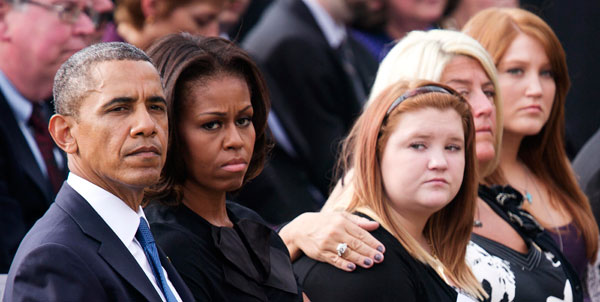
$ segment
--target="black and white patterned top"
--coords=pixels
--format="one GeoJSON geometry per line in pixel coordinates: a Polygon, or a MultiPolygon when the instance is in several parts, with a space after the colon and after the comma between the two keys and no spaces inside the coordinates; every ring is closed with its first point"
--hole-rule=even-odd
{"type": "Polygon", "coordinates": [[[484,302],[510,302],[514,301],[523,302],[535,301],[556,302],[579,302],[583,300],[581,284],[572,266],[568,263],[555,245],[554,241],[543,230],[531,215],[521,209],[522,195],[511,187],[494,186],[490,187],[480,186],[479,195],[497,214],[511,225],[528,245],[528,252],[523,254],[492,240],[473,233],[467,249],[467,261],[476,277],[480,282],[490,297],[484,302]]]}
{"type": "Polygon", "coordinates": [[[561,267],[561,262],[550,252],[544,252],[534,244],[529,244],[529,251],[524,255],[495,241],[473,234],[467,249],[467,260],[477,278],[490,297],[485,301],[495,302],[526,301],[573,302],[573,291],[570,283],[561,267]]]}

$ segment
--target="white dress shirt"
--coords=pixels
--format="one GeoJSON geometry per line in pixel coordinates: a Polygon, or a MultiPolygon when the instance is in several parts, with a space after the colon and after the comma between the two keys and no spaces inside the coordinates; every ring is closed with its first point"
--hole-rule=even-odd
{"type": "MultiPolygon", "coordinates": [[[[141,245],[135,237],[140,221],[140,216],[146,220],[142,207],[138,207],[137,212],[134,211],[120,199],[111,193],[81,177],[73,173],[69,173],[67,183],[89,203],[92,207],[113,231],[134,257],[160,296],[163,301],[166,301],[154,275],[151,267],[141,245]]],[[[182,301],[179,295],[170,281],[167,272],[163,269],[164,275],[171,290],[178,301],[182,301]]]]}
{"type": "Polygon", "coordinates": [[[323,33],[328,43],[333,49],[337,49],[345,39],[347,35],[346,28],[344,24],[337,23],[325,9],[315,0],[303,0],[303,1],[315,19],[319,27],[323,33]]]}

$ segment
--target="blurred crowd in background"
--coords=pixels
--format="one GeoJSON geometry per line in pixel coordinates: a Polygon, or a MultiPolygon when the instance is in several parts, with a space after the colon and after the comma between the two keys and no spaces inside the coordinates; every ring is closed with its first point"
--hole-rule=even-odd
{"type": "MultiPolygon", "coordinates": [[[[54,74],[62,62],[76,50],[101,41],[125,41],[145,50],[159,38],[172,33],[187,32],[195,35],[224,37],[246,50],[256,62],[265,77],[271,101],[271,109],[268,120],[269,136],[272,146],[262,173],[238,191],[229,193],[228,198],[254,210],[273,226],[290,221],[302,213],[319,211],[325,203],[336,180],[336,162],[340,149],[340,141],[347,135],[367,100],[380,62],[398,41],[413,30],[447,29],[461,30],[470,17],[488,7],[521,7],[538,15],[551,26],[565,49],[571,85],[565,104],[565,147],[569,160],[575,160],[575,169],[586,182],[581,188],[587,193],[598,221],[600,210],[598,170],[600,165],[600,105],[594,89],[600,83],[598,55],[600,48],[600,2],[583,0],[566,1],[552,0],[241,0],[92,0],[83,8],[71,1],[0,0],[0,13],[4,20],[0,28],[1,39],[9,29],[23,40],[18,48],[0,50],[0,88],[5,96],[11,93],[4,82],[8,78],[16,90],[28,100],[40,100],[30,110],[47,120],[52,113],[51,99],[54,74]],[[73,23],[72,31],[63,33],[42,27],[42,20],[6,19],[7,4],[22,2],[57,11],[61,19],[73,23]],[[28,29],[4,24],[38,22],[40,28],[28,29]],[[585,153],[585,159],[576,160],[580,152],[585,153]],[[90,19],[80,19],[78,14],[87,14],[90,19]],[[65,35],[77,36],[78,40],[66,39],[65,35]],[[36,34],[47,38],[38,40],[36,34]]],[[[66,159],[44,133],[34,132],[30,137],[18,138],[12,133],[27,123],[27,118],[12,115],[14,105],[1,101],[0,128],[2,135],[0,150],[0,273],[6,273],[20,241],[32,225],[47,210],[66,175],[66,159]],[[36,142],[40,136],[47,144],[36,142]]]]}

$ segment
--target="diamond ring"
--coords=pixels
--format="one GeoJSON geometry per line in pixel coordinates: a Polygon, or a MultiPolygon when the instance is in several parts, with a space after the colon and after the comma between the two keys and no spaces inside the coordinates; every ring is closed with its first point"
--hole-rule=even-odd
{"type": "Polygon", "coordinates": [[[337,245],[336,250],[339,257],[343,257],[341,256],[346,252],[347,248],[348,247],[346,243],[341,243],[337,245]]]}

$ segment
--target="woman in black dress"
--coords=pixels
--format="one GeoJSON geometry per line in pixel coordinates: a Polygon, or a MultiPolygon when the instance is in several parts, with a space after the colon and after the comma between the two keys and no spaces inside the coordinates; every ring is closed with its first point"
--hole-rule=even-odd
{"type": "Polygon", "coordinates": [[[287,249],[281,240],[256,213],[237,204],[226,201],[226,193],[237,190],[247,181],[257,175],[262,168],[267,146],[265,134],[269,104],[263,79],[257,67],[243,50],[221,38],[203,38],[185,34],[165,36],[148,50],[164,81],[169,117],[169,148],[165,166],[159,184],[147,192],[148,205],[145,211],[158,244],[164,249],[198,301],[300,301],[301,297],[292,269],[287,249]]]}
{"type": "MultiPolygon", "coordinates": [[[[470,236],[475,209],[477,180],[474,147],[474,126],[470,107],[463,98],[450,88],[437,84],[399,82],[384,90],[359,118],[344,144],[342,167],[354,169],[354,177],[350,180],[355,189],[348,210],[379,222],[383,227],[370,233],[386,246],[386,261],[367,270],[360,268],[351,273],[340,270],[326,263],[318,262],[305,256],[293,264],[308,298],[314,301],[453,301],[483,297],[483,291],[465,260],[466,247],[470,236]]],[[[345,253],[345,246],[340,246],[337,251],[340,256],[345,253]]]]}

